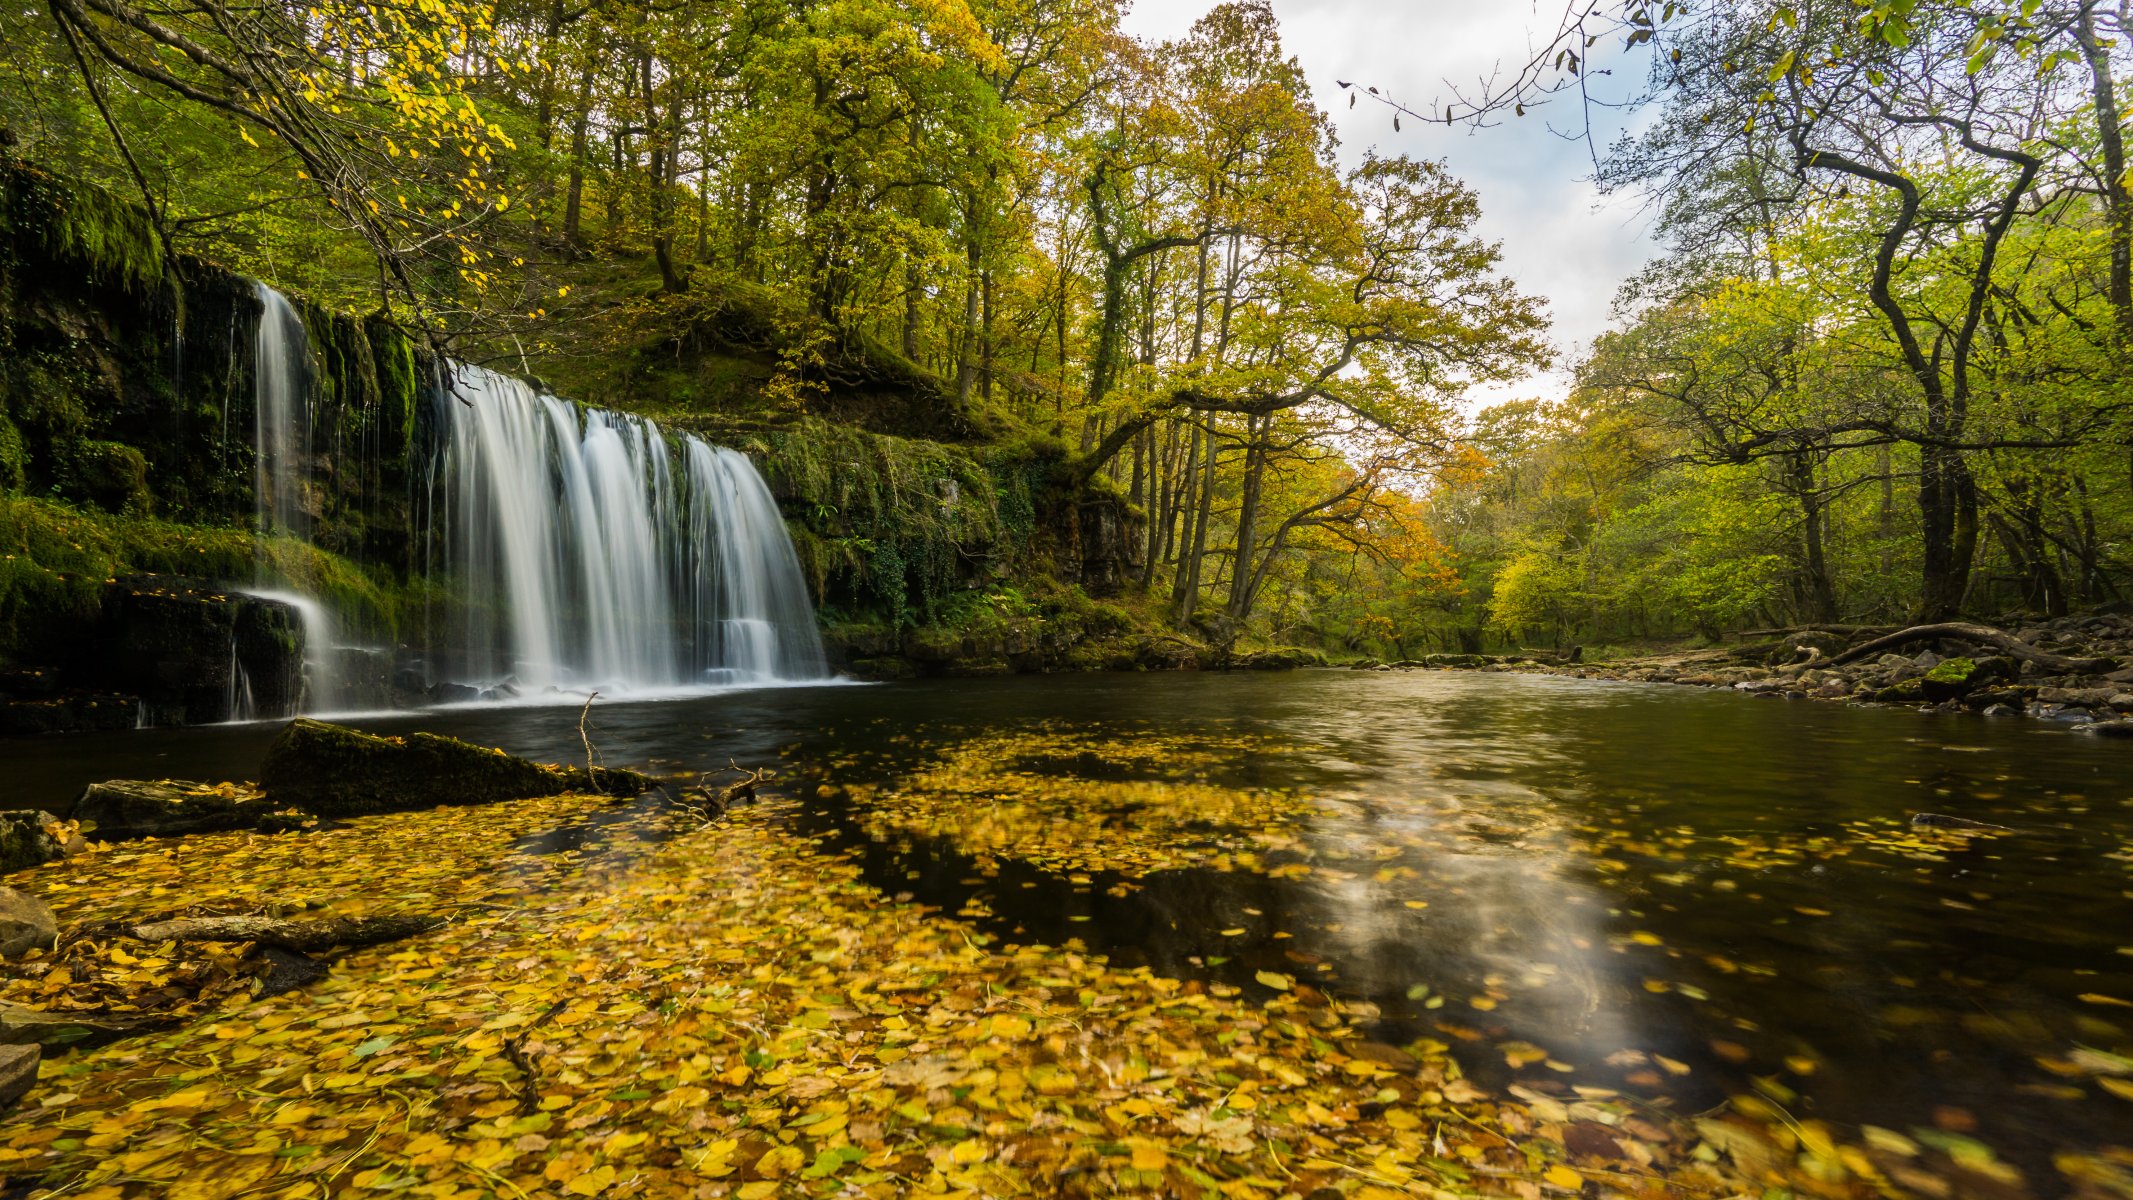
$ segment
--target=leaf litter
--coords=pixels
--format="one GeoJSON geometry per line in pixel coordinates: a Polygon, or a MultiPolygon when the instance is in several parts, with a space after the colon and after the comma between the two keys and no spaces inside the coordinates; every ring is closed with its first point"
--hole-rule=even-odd
{"type": "MultiPolygon", "coordinates": [[[[161,1010],[181,1026],[48,1059],[36,1090],[0,1126],[0,1170],[26,1195],[121,1198],[402,1194],[431,1197],[1204,1195],[1234,1197],[1703,1197],[1970,1193],[1962,1175],[1927,1168],[1946,1160],[1993,1179],[1990,1150],[1870,1131],[1857,1145],[1756,1097],[1689,1120],[1602,1087],[1481,1089],[1433,1039],[1393,1048],[1366,1041],[1368,1012],[1291,975],[1263,972],[1264,1000],[1217,981],[1170,978],[1064,946],[1007,944],[943,912],[882,896],[850,860],[794,833],[777,805],[707,823],[683,810],[644,808],[617,822],[610,798],[561,798],[366,818],[310,835],[223,834],[105,848],[18,879],[78,925],[205,910],[450,914],[444,929],[340,956],[329,976],[301,991],[263,997],[230,949],[85,940],[7,967],[0,998],[36,1007],[161,1010]],[[600,817],[601,836],[560,854],[529,851],[527,834],[600,817]]],[[[1179,859],[1264,871],[1296,810],[1259,792],[1211,808],[1169,757],[1166,776],[1104,785],[1167,788],[1187,817],[1097,806],[1101,851],[1074,848],[1090,828],[1033,822],[1029,851],[1065,869],[1158,868],[1179,859]]],[[[948,757],[920,796],[955,780],[966,803],[1038,804],[1051,792],[1030,756],[1105,748],[1025,741],[948,757]]],[[[2079,1192],[2126,1194],[2133,1164],[2090,1155],[2060,1165],[2079,1192]]],[[[967,828],[1006,856],[1017,848],[976,813],[967,828]]],[[[2091,1056],[2079,1068],[2117,1079],[2118,1060],[2091,1056]]],[[[1515,1042],[1504,1050],[1516,1067],[1546,1052],[1515,1042]]]]}

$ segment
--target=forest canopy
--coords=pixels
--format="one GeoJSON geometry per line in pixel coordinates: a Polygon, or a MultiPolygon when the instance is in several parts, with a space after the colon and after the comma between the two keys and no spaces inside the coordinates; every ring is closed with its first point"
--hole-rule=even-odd
{"type": "Polygon", "coordinates": [[[1741,626],[2038,613],[2123,601],[2133,575],[2133,425],[2125,408],[2133,303],[2133,215],[2123,138],[2123,6],[2067,0],[1575,5],[1549,49],[1504,84],[1406,118],[1489,125],[1586,95],[1588,57],[1604,51],[1639,120],[1597,162],[1603,185],[1649,196],[1664,253],[1621,292],[1618,325],[1529,401],[1476,409],[1473,387],[1530,379],[1553,359],[1544,306],[1508,278],[1475,227],[1481,200],[1440,164],[1401,155],[1392,113],[1381,150],[1344,152],[1265,0],[1219,4],[1174,43],[1125,36],[1114,0],[400,1],[230,7],[219,0],[53,0],[0,12],[0,111],[9,153],[145,203],[165,251],[197,253],[348,309],[379,311],[458,353],[556,373],[740,309],[769,331],[779,362],[763,400],[787,415],[816,406],[853,352],[935,378],[934,399],[969,436],[1061,445],[1070,483],[1117,487],[1136,514],[1137,587],[1163,619],[1225,645],[1247,637],[1364,654],[1716,635],[1741,626]]]}

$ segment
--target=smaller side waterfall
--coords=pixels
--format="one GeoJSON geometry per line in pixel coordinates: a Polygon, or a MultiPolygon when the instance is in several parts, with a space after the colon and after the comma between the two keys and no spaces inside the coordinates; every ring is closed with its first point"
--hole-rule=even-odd
{"type": "MultiPolygon", "coordinates": [[[[255,510],[260,549],[255,567],[256,586],[249,593],[296,607],[305,636],[305,685],[301,711],[330,711],[340,703],[335,675],[335,628],[330,610],[314,596],[274,586],[280,581],[266,560],[274,538],[308,541],[313,527],[305,496],[312,416],[309,400],[311,366],[308,333],[299,314],[285,296],[264,284],[254,284],[262,309],[255,341],[255,510]]],[[[232,713],[242,719],[293,714],[251,712],[249,696],[241,708],[233,703],[232,713]]]]}
{"type": "Polygon", "coordinates": [[[307,401],[310,370],[308,334],[298,313],[284,295],[260,282],[254,287],[262,309],[255,337],[254,384],[255,410],[255,509],[260,532],[308,538],[311,524],[303,503],[306,452],[310,441],[310,407],[307,401]]]}

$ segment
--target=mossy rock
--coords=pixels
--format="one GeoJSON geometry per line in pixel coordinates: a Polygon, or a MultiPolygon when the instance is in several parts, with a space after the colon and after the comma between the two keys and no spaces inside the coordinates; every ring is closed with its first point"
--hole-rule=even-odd
{"type": "Polygon", "coordinates": [[[650,788],[655,781],[636,772],[599,769],[590,781],[583,769],[551,767],[449,737],[416,732],[404,738],[384,738],[309,719],[297,719],[269,747],[260,772],[261,787],[274,808],[295,807],[330,818],[529,799],[591,789],[618,795],[634,795],[650,788]]]}
{"type": "Polygon", "coordinates": [[[110,780],[89,785],[68,812],[70,817],[91,829],[100,840],[171,836],[252,828],[272,806],[256,794],[199,782],[179,780],[110,780]]]}

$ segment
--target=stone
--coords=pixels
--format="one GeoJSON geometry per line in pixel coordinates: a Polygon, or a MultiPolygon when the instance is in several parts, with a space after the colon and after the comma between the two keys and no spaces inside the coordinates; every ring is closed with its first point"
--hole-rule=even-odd
{"type": "Polygon", "coordinates": [[[1246,670],[1285,670],[1324,665],[1323,656],[1314,651],[1297,648],[1277,648],[1246,653],[1238,656],[1232,663],[1233,669],[1246,670]]]}
{"type": "Polygon", "coordinates": [[[2127,668],[2110,673],[2102,677],[2107,681],[2111,683],[2133,685],[2133,668],[2127,668]]]}
{"type": "Polygon", "coordinates": [[[34,1009],[0,1001],[0,1046],[32,1045],[67,1046],[111,1040],[137,1031],[149,1023],[147,1018],[34,1009]]]}
{"type": "Polygon", "coordinates": [[[2096,736],[2117,739],[2133,739],[2133,720],[2114,720],[2094,723],[2086,727],[2081,731],[2096,736]]]}
{"type": "Polygon", "coordinates": [[[97,641],[99,659],[94,672],[105,686],[141,698],[151,725],[200,724],[231,719],[242,696],[250,695],[251,716],[269,717],[293,714],[300,706],[304,681],[304,636],[300,613],[289,604],[220,588],[203,581],[176,576],[136,575],[118,578],[106,589],[97,641]]]}
{"type": "Polygon", "coordinates": [[[88,785],[68,814],[103,840],[169,836],[250,828],[275,806],[255,793],[219,789],[205,783],[179,780],[111,780],[88,785]]]}
{"type": "Polygon", "coordinates": [[[13,872],[77,854],[86,849],[86,843],[77,829],[49,813],[39,810],[0,811],[0,873],[13,872]]]}
{"type": "Polygon", "coordinates": [[[23,1097],[35,1084],[42,1055],[39,1047],[35,1045],[0,1046],[0,1112],[9,1109],[23,1097]]]}
{"type": "Polygon", "coordinates": [[[451,738],[416,732],[404,738],[383,738],[309,719],[297,719],[270,745],[260,771],[260,785],[272,809],[295,807],[330,818],[525,799],[591,789],[617,795],[634,795],[651,788],[655,781],[636,772],[599,768],[590,780],[582,768],[551,767],[451,738]]]}
{"type": "Polygon", "coordinates": [[[51,947],[59,934],[57,922],[51,909],[38,899],[10,887],[0,887],[0,960],[19,957],[34,949],[51,947]]]}

